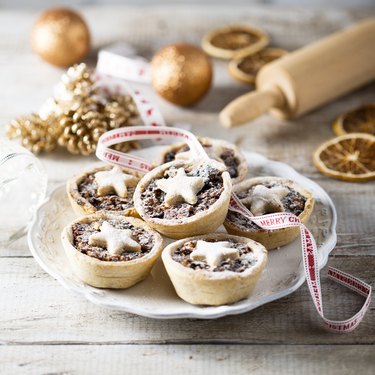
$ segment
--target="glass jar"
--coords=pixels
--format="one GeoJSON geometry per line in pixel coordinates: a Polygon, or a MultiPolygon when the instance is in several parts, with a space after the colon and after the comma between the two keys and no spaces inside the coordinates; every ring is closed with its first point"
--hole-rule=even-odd
{"type": "Polygon", "coordinates": [[[44,199],[46,194],[47,184],[47,174],[41,163],[32,153],[15,143],[6,139],[0,138],[0,245],[4,246],[16,240],[25,234],[35,212],[37,208],[44,199]]]}

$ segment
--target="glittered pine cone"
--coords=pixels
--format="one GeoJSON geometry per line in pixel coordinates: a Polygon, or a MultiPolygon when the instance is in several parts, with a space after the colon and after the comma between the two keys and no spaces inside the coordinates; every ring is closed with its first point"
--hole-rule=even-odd
{"type": "MultiPolygon", "coordinates": [[[[99,137],[105,132],[123,126],[129,126],[131,121],[137,117],[137,111],[131,97],[121,95],[117,95],[110,98],[111,100],[106,103],[93,101],[92,98],[75,103],[71,110],[64,112],[59,118],[59,126],[63,130],[57,142],[62,146],[65,146],[70,153],[88,155],[94,153],[99,137]]],[[[138,147],[138,142],[128,142],[117,146],[116,149],[125,152],[138,147]]]]}
{"type": "Polygon", "coordinates": [[[73,97],[79,96],[82,97],[88,97],[93,95],[97,93],[97,88],[93,79],[92,75],[92,71],[83,63],[76,65],[69,68],[66,73],[62,76],[60,84],[60,89],[68,93],[73,97]]]}
{"type": "MultiPolygon", "coordinates": [[[[108,101],[105,106],[105,114],[108,122],[111,128],[116,128],[125,126],[129,126],[133,125],[139,116],[136,106],[131,96],[127,95],[111,95],[108,97],[108,101]]],[[[141,146],[138,141],[130,141],[126,142],[122,142],[111,147],[118,151],[127,152],[133,149],[137,149],[141,146]]]]}
{"type": "MultiPolygon", "coordinates": [[[[131,126],[138,117],[138,112],[132,98],[128,95],[109,94],[95,82],[91,71],[84,63],[70,67],[56,88],[55,97],[48,99],[41,109],[40,115],[34,114],[21,117],[11,122],[8,126],[7,134],[9,138],[21,138],[21,144],[35,153],[43,151],[49,152],[56,148],[58,144],[67,148],[70,153],[88,155],[94,153],[99,137],[106,131],[124,126],[131,126]]],[[[122,143],[113,147],[116,149],[125,152],[140,146],[137,141],[122,143]]]]}
{"type": "Polygon", "coordinates": [[[12,121],[7,125],[6,134],[9,139],[20,138],[22,146],[37,154],[41,152],[48,152],[52,151],[56,148],[58,143],[57,141],[61,131],[56,125],[56,118],[50,117],[46,120],[41,119],[38,114],[32,113],[32,114],[20,117],[12,121]]]}
{"type": "Polygon", "coordinates": [[[123,126],[129,126],[138,116],[138,112],[136,108],[135,104],[131,96],[127,95],[110,95],[107,99],[107,101],[104,106],[104,112],[107,120],[111,128],[117,128],[123,126]]]}
{"type": "MultiPolygon", "coordinates": [[[[59,117],[59,124],[62,129],[62,133],[58,140],[59,144],[66,147],[70,153],[87,155],[95,152],[98,139],[105,132],[109,130],[124,126],[129,126],[134,119],[138,117],[138,112],[132,98],[127,95],[104,95],[104,92],[95,83],[90,69],[84,64],[80,64],[69,68],[67,72],[62,78],[57,94],[57,102],[60,106],[63,112],[59,117]]],[[[138,142],[128,142],[115,148],[122,151],[127,151],[138,146],[138,142]]]]}
{"type": "Polygon", "coordinates": [[[109,129],[107,122],[103,114],[95,110],[91,109],[86,110],[83,106],[74,111],[70,111],[66,112],[60,116],[59,122],[62,132],[57,142],[62,146],[65,146],[70,153],[77,154],[88,155],[95,152],[97,143],[100,136],[109,129]]]}

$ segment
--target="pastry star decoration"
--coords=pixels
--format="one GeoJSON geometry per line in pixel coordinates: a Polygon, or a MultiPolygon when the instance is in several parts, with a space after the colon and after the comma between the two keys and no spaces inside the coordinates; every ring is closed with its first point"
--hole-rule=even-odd
{"type": "Polygon", "coordinates": [[[179,168],[175,176],[167,179],[161,179],[156,181],[156,184],[159,189],[166,193],[165,197],[165,201],[166,205],[170,206],[179,202],[186,202],[190,204],[194,204],[198,201],[197,194],[204,186],[204,178],[198,177],[187,176],[183,168],[179,168]]]}
{"type": "Polygon", "coordinates": [[[137,184],[138,180],[136,177],[125,173],[119,167],[115,166],[111,170],[107,171],[102,171],[95,173],[95,180],[98,186],[98,195],[103,196],[115,192],[119,197],[126,198],[127,196],[127,187],[134,186],[137,184]]]}
{"type": "Polygon", "coordinates": [[[141,250],[140,244],[131,238],[132,231],[128,229],[118,229],[114,227],[108,222],[104,221],[101,226],[100,231],[89,236],[89,245],[94,246],[106,247],[108,252],[113,255],[121,255],[124,251],[129,252],[136,252],[141,250]]]}
{"type": "Polygon", "coordinates": [[[288,188],[281,186],[275,186],[268,188],[262,185],[258,185],[254,187],[254,188],[251,196],[244,199],[242,201],[243,204],[250,208],[250,211],[256,216],[263,215],[267,213],[282,212],[284,211],[284,207],[281,201],[289,192],[288,188]]]}
{"type": "MultiPolygon", "coordinates": [[[[213,145],[207,145],[203,146],[209,157],[214,159],[217,160],[221,161],[221,155],[223,152],[223,148],[221,145],[215,144],[211,144],[213,145]]],[[[182,152],[176,154],[175,159],[178,160],[187,160],[194,159],[195,156],[190,149],[189,150],[182,152]]]]}
{"type": "Polygon", "coordinates": [[[232,248],[230,247],[230,243],[226,241],[214,242],[209,242],[198,240],[195,249],[190,253],[190,258],[194,260],[205,260],[208,265],[212,268],[219,266],[223,259],[237,259],[240,257],[238,249],[232,248]]]}

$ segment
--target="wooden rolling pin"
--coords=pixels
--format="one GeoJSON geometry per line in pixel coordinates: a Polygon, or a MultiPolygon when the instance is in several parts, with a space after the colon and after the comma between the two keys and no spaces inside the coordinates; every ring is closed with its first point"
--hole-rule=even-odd
{"type": "Polygon", "coordinates": [[[323,39],[308,45],[275,61],[264,66],[259,72],[256,79],[256,91],[240,96],[225,107],[220,114],[220,121],[226,127],[233,127],[250,121],[270,110],[272,115],[286,119],[296,117],[320,106],[358,87],[375,79],[375,18],[371,18],[344,30],[335,33],[323,39]]]}

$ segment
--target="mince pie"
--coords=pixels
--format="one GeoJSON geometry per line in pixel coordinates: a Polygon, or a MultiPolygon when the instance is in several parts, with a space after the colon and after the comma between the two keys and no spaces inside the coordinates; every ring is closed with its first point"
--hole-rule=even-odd
{"type": "MultiPolygon", "coordinates": [[[[278,212],[287,212],[292,213],[298,217],[303,224],[307,222],[313,210],[314,201],[311,193],[296,183],[290,180],[278,177],[259,177],[248,179],[235,186],[233,190],[243,205],[247,207],[254,216],[258,216],[278,212]]],[[[263,244],[268,249],[276,248],[284,245],[294,240],[299,234],[299,227],[293,227],[285,228],[274,230],[266,230],[261,228],[243,215],[234,211],[229,211],[224,225],[228,233],[248,237],[263,244]]]]}
{"type": "Polygon", "coordinates": [[[178,295],[184,300],[192,304],[209,305],[215,305],[230,304],[247,297],[251,293],[267,263],[267,251],[264,246],[250,239],[221,233],[211,234],[183,239],[173,243],[166,247],[162,254],[163,263],[178,295]]]}
{"type": "Polygon", "coordinates": [[[139,215],[151,226],[161,233],[172,238],[183,238],[189,236],[208,233],[212,232],[223,223],[227,214],[232,187],[230,177],[223,164],[211,159],[207,160],[197,160],[175,161],[161,165],[146,174],[137,185],[134,195],[134,204],[139,215]]]}
{"type": "Polygon", "coordinates": [[[71,203],[77,214],[84,215],[94,213],[98,211],[131,216],[136,216],[136,212],[134,208],[133,197],[134,192],[141,175],[136,172],[115,166],[105,165],[87,170],[69,180],[67,186],[67,192],[71,203]]]}
{"type": "Polygon", "coordinates": [[[74,221],[62,231],[62,242],[73,270],[79,278],[88,284],[100,288],[128,288],[146,278],[155,262],[159,257],[163,247],[163,241],[161,236],[140,219],[98,212],[74,221]]]}
{"type": "MultiPolygon", "coordinates": [[[[198,137],[199,141],[207,153],[209,157],[218,161],[224,163],[231,178],[234,185],[245,179],[248,171],[247,162],[245,158],[237,147],[233,144],[223,140],[215,139],[204,137],[198,137]]],[[[188,160],[193,159],[193,155],[186,143],[176,143],[165,148],[161,153],[158,159],[155,160],[154,164],[159,165],[176,160],[188,160]]]]}

